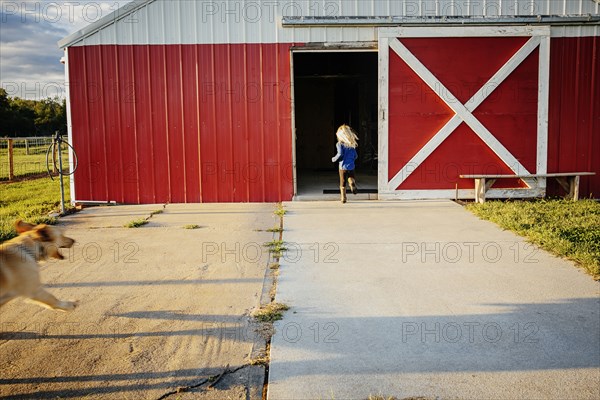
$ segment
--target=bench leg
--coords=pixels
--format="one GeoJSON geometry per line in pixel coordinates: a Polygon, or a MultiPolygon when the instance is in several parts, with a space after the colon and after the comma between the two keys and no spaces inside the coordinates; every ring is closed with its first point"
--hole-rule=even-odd
{"type": "Polygon", "coordinates": [[[569,177],[569,198],[573,200],[573,201],[577,201],[579,198],[579,188],[580,176],[575,176],[573,177],[569,177]]]}
{"type": "Polygon", "coordinates": [[[479,203],[483,203],[485,202],[486,182],[485,178],[475,178],[475,202],[479,203]]]}
{"type": "Polygon", "coordinates": [[[567,193],[567,197],[570,190],[570,185],[569,178],[567,177],[555,177],[555,179],[560,185],[567,193]]]}

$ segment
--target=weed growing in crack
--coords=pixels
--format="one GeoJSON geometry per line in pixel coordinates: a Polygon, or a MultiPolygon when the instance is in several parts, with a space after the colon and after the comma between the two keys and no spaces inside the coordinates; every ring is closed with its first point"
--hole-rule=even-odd
{"type": "Polygon", "coordinates": [[[253,313],[252,315],[257,321],[262,322],[273,322],[281,320],[283,317],[283,312],[289,310],[289,306],[285,304],[273,302],[266,305],[253,313]]]}
{"type": "Polygon", "coordinates": [[[268,366],[270,361],[268,356],[266,355],[261,355],[261,356],[254,358],[249,361],[249,364],[255,366],[268,366]]]}
{"type": "Polygon", "coordinates": [[[124,227],[129,228],[137,228],[146,225],[148,222],[148,220],[141,218],[143,219],[139,219],[133,220],[125,224],[124,227]]]}
{"type": "Polygon", "coordinates": [[[284,244],[284,240],[273,240],[273,241],[265,243],[264,246],[269,248],[269,252],[273,255],[274,258],[281,258],[283,254],[283,252],[287,250],[287,249],[284,244]]]}
{"type": "Polygon", "coordinates": [[[284,229],[279,226],[275,226],[272,228],[270,228],[266,230],[267,232],[276,233],[281,233],[283,230],[284,229]]]}
{"type": "Polygon", "coordinates": [[[278,203],[276,210],[275,209],[274,214],[280,217],[283,217],[287,212],[281,203],[278,203]]]}

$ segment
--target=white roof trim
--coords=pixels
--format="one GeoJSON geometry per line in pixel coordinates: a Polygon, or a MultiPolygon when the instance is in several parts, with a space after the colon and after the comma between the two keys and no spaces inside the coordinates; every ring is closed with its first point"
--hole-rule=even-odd
{"type": "Polygon", "coordinates": [[[90,24],[78,31],[58,41],[58,48],[66,48],[92,35],[119,20],[123,19],[156,0],[133,0],[129,3],[128,3],[109,14],[90,24]]]}

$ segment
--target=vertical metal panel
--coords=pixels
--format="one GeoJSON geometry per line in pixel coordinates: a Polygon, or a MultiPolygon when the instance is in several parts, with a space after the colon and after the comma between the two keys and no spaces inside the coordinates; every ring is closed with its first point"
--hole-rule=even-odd
{"type": "Polygon", "coordinates": [[[154,166],[155,165],[153,151],[154,147],[153,138],[152,101],[155,89],[152,88],[150,74],[151,62],[149,46],[133,46],[133,56],[134,71],[133,75],[135,115],[135,121],[137,136],[136,151],[138,155],[137,159],[138,177],[137,183],[139,196],[139,203],[157,203],[155,186],[156,186],[154,166]]]}
{"type": "Polygon", "coordinates": [[[181,63],[182,101],[183,145],[183,152],[185,179],[185,202],[201,202],[201,178],[200,174],[199,137],[199,99],[198,70],[198,56],[196,46],[182,46],[181,63]]]}
{"type": "Polygon", "coordinates": [[[165,59],[160,61],[165,62],[166,93],[166,106],[167,126],[166,130],[167,140],[167,150],[169,157],[169,180],[170,202],[179,203],[185,202],[185,166],[184,147],[185,133],[183,130],[183,123],[182,119],[183,109],[182,87],[183,85],[181,73],[182,57],[180,45],[164,46],[165,54],[165,59]]]}
{"type": "Polygon", "coordinates": [[[132,34],[132,43],[149,43],[149,36],[148,36],[150,28],[149,19],[149,12],[147,6],[137,11],[130,19],[129,17],[132,34]]]}
{"type": "Polygon", "coordinates": [[[215,46],[214,53],[214,61],[215,68],[212,80],[215,85],[215,95],[216,99],[215,116],[215,121],[216,157],[218,185],[217,188],[218,201],[232,202],[235,188],[234,183],[234,161],[232,155],[233,151],[232,128],[232,97],[234,93],[233,89],[230,84],[230,75],[231,61],[229,55],[229,51],[230,45],[221,45],[215,46]]]}
{"type": "MultiPolygon", "coordinates": [[[[550,70],[551,76],[549,114],[549,129],[548,168],[549,172],[596,171],[596,176],[582,177],[580,191],[582,198],[591,195],[596,198],[600,197],[600,158],[597,153],[600,148],[600,56],[599,51],[600,37],[584,37],[582,38],[553,38],[551,42],[551,63],[550,70]]],[[[555,184],[549,181],[548,190],[549,194],[559,194],[562,190],[555,184]]]]}
{"type": "MultiPolygon", "coordinates": [[[[264,63],[263,61],[261,74],[263,77],[263,88],[262,109],[264,121],[264,127],[265,131],[277,131],[277,103],[278,99],[276,94],[278,90],[277,71],[277,67],[276,63],[264,63]]],[[[279,142],[277,135],[264,135],[264,152],[265,174],[268,180],[278,180],[282,177],[279,168],[280,164],[279,155],[277,150],[279,142]]],[[[277,50],[275,46],[268,46],[263,49],[262,54],[263,60],[274,59],[276,55],[277,50]]],[[[274,201],[277,197],[278,193],[269,193],[265,193],[268,201],[274,201]]]]}
{"type": "MultiPolygon", "coordinates": [[[[90,191],[90,196],[104,199],[108,199],[108,191],[107,173],[108,163],[106,158],[105,149],[107,144],[105,138],[106,131],[105,120],[105,109],[103,99],[104,95],[103,91],[105,87],[103,66],[101,61],[103,58],[102,52],[103,48],[100,46],[89,49],[86,53],[86,61],[85,65],[87,77],[83,83],[86,87],[89,95],[81,100],[88,101],[87,105],[89,137],[87,143],[90,156],[87,162],[89,169],[90,191]]],[[[74,136],[77,135],[78,128],[74,127],[75,132],[74,136]]],[[[70,98],[73,103],[78,100],[70,98]]]]}
{"type": "Polygon", "coordinates": [[[73,142],[82,165],[75,177],[77,200],[114,201],[125,203],[186,202],[246,202],[290,200],[293,194],[291,174],[291,145],[289,44],[253,45],[95,46],[69,48],[71,82],[71,104],[73,112],[73,142]]]}
{"type": "Polygon", "coordinates": [[[72,47],[67,49],[68,53],[69,83],[69,96],[70,100],[69,104],[71,119],[71,143],[77,150],[77,154],[79,158],[79,166],[72,178],[72,187],[77,181],[76,194],[79,198],[90,198],[91,183],[90,176],[89,128],[89,119],[87,106],[89,99],[87,91],[88,83],[87,84],[86,64],[87,60],[85,47],[72,47]],[[86,135],[80,135],[82,131],[86,132],[86,135]]]}
{"type": "Polygon", "coordinates": [[[170,191],[170,168],[168,148],[168,119],[166,97],[167,88],[166,83],[166,51],[165,46],[149,46],[149,83],[152,93],[151,109],[149,110],[152,126],[152,141],[153,147],[150,152],[145,156],[149,157],[154,172],[155,182],[155,201],[162,203],[171,202],[170,191]]]}
{"type": "Polygon", "coordinates": [[[219,200],[218,193],[219,183],[217,175],[217,142],[216,111],[217,105],[215,93],[216,91],[214,77],[215,73],[214,52],[214,45],[207,48],[199,49],[199,68],[201,92],[200,98],[201,102],[200,111],[200,148],[202,167],[201,171],[202,181],[201,198],[203,202],[216,202],[219,200]]]}
{"type": "Polygon", "coordinates": [[[132,46],[116,46],[118,90],[117,97],[117,106],[120,112],[120,128],[119,137],[121,148],[119,157],[122,158],[121,168],[119,172],[122,183],[122,196],[120,201],[126,203],[139,203],[139,175],[138,168],[139,160],[137,150],[137,130],[135,104],[135,98],[134,73],[133,69],[134,55],[132,46]]]}
{"type": "Polygon", "coordinates": [[[122,177],[123,165],[127,160],[121,146],[121,139],[124,133],[121,124],[121,119],[122,107],[119,90],[120,82],[118,71],[119,61],[117,55],[117,46],[103,46],[101,49],[101,57],[100,62],[102,66],[103,76],[102,96],[104,111],[104,127],[105,145],[103,151],[106,163],[107,185],[106,189],[108,198],[115,201],[124,202],[123,197],[124,190],[122,177]]]}
{"type": "Polygon", "coordinates": [[[245,104],[247,112],[247,120],[246,139],[248,143],[252,145],[248,155],[248,179],[252,182],[261,181],[261,183],[249,185],[249,197],[250,201],[255,201],[265,198],[266,186],[264,178],[265,172],[264,153],[265,155],[264,143],[263,126],[262,122],[264,118],[263,111],[263,97],[262,52],[258,51],[247,51],[245,59],[245,73],[247,85],[247,99],[245,104]]]}
{"type": "MultiPolygon", "coordinates": [[[[148,13],[148,24],[146,28],[148,29],[148,42],[142,42],[138,44],[157,44],[166,43],[165,30],[169,29],[164,22],[168,23],[168,21],[164,21],[164,9],[165,3],[157,1],[149,4],[146,8],[148,13]]],[[[136,29],[143,29],[142,25],[136,25],[136,29]]],[[[127,44],[129,43],[119,42],[116,44],[127,44]]],[[[115,23],[126,23],[119,21],[115,23]]],[[[169,26],[173,28],[174,24],[169,26]]],[[[179,2],[173,2],[174,4],[179,2]]]]}

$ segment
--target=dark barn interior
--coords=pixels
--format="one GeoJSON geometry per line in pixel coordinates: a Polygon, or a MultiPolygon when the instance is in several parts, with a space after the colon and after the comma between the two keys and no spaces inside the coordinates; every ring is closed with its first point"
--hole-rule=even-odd
{"type": "Polygon", "coordinates": [[[294,52],[294,96],[296,139],[296,167],[298,183],[298,195],[323,194],[323,190],[337,189],[337,164],[331,163],[331,158],[335,155],[336,131],[341,124],[347,124],[354,128],[359,137],[358,160],[355,168],[360,189],[377,189],[377,53],[372,51],[333,51],[331,52],[294,52]]]}

